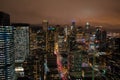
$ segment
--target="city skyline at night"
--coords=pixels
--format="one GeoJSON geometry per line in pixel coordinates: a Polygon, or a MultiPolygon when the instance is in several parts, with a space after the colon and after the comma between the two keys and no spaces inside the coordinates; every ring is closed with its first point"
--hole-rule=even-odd
{"type": "Polygon", "coordinates": [[[91,23],[91,25],[95,26],[102,25],[104,28],[112,30],[119,32],[120,28],[120,14],[119,16],[120,10],[120,4],[119,6],[120,1],[116,0],[112,1],[113,0],[104,0],[98,1],[94,0],[90,1],[84,0],[64,0],[58,0],[60,1],[54,0],[49,1],[47,0],[40,0],[32,1],[34,0],[29,0],[23,1],[25,0],[17,1],[13,0],[11,1],[1,1],[0,10],[1,11],[5,12],[10,14],[11,18],[11,22],[15,22],[35,24],[41,24],[42,20],[46,19],[47,20],[52,24],[71,24],[72,19],[73,20],[76,20],[76,24],[79,25],[85,25],[85,24],[87,21],[91,23]]]}
{"type": "MultiPolygon", "coordinates": [[[[31,17],[31,19],[27,19],[25,18],[26,16],[23,18],[18,22],[17,20],[13,21],[12,19],[21,19],[17,17],[13,18],[12,16],[14,15],[8,13],[5,11],[1,12],[0,13],[0,80],[119,80],[120,72],[120,58],[119,60],[120,53],[120,38],[119,25],[118,28],[114,26],[114,28],[109,25],[111,24],[107,24],[106,26],[101,23],[96,23],[93,21],[88,21],[88,19],[84,19],[86,20],[85,22],[82,18],[80,25],[76,18],[69,21],[71,22],[64,21],[67,17],[63,19],[63,15],[58,15],[62,16],[57,23],[57,21],[53,22],[52,23],[52,19],[56,19],[55,17],[51,18],[47,18],[46,20],[38,19],[40,20],[39,24],[33,22],[37,22],[31,17]],[[30,21],[26,22],[28,21],[26,20],[32,20],[30,21]],[[63,20],[63,24],[61,21],[63,20]]],[[[113,20],[113,23],[111,22],[112,25],[114,22],[113,20]]],[[[51,13],[50,16],[52,15],[51,13]]]]}

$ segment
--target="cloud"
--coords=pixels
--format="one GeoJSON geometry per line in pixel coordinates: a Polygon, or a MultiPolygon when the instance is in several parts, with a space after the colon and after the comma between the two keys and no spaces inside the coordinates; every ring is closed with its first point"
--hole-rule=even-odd
{"type": "Polygon", "coordinates": [[[120,25],[120,4],[119,6],[120,0],[17,0],[19,1],[13,0],[2,0],[0,4],[0,10],[9,13],[11,16],[11,22],[25,22],[34,24],[36,23],[40,23],[43,19],[47,19],[52,23],[66,24],[70,24],[70,21],[75,18],[78,24],[82,24],[86,22],[87,21],[91,21],[89,22],[95,23],[108,24],[108,27],[106,24],[105,26],[108,28],[109,25],[119,25],[117,26],[113,27],[117,29],[120,28],[119,23],[120,25]]]}

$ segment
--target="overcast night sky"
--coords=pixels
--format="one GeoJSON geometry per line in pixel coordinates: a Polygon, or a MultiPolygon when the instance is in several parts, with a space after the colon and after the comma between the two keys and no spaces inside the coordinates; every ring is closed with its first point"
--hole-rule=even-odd
{"type": "Polygon", "coordinates": [[[89,22],[93,25],[101,25],[106,28],[113,29],[118,29],[116,30],[120,31],[120,0],[0,0],[0,11],[2,11],[10,14],[11,18],[11,22],[18,22],[22,23],[22,22],[26,23],[35,24],[39,24],[43,21],[41,20],[47,19],[50,23],[57,24],[71,24],[71,21],[74,19],[78,25],[83,25],[86,23],[84,22],[89,22]]]}

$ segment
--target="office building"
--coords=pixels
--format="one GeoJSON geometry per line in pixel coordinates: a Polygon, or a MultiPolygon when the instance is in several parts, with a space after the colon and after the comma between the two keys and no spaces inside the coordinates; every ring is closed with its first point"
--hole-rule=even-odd
{"type": "Polygon", "coordinates": [[[20,63],[24,62],[25,58],[29,55],[29,24],[19,23],[13,23],[12,26],[14,26],[14,48],[15,52],[14,50],[15,54],[15,61],[16,63],[20,63]]]}
{"type": "Polygon", "coordinates": [[[13,31],[13,27],[11,26],[0,26],[0,80],[14,80],[15,78],[15,70],[14,72],[15,67],[14,64],[15,66],[14,62],[15,64],[14,60],[15,62],[14,57],[15,59],[14,50],[14,42],[13,31]]]}
{"type": "Polygon", "coordinates": [[[10,15],[4,12],[0,12],[0,25],[1,25],[4,26],[2,25],[6,26],[10,25],[10,15]]]}
{"type": "Polygon", "coordinates": [[[96,45],[98,46],[98,50],[101,52],[105,52],[106,50],[106,45],[107,33],[104,29],[101,28],[103,27],[98,27],[97,26],[95,35],[96,39],[96,45]]]}

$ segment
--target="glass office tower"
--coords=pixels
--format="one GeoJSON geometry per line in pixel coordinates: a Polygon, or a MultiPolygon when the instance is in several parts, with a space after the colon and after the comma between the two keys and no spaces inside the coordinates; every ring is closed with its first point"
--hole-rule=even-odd
{"type": "Polygon", "coordinates": [[[16,63],[20,63],[24,62],[25,58],[28,56],[29,52],[29,25],[27,24],[21,24],[23,23],[19,24],[15,23],[17,24],[12,24],[14,27],[14,42],[15,48],[14,46],[15,50],[15,61],[16,63]]]}
{"type": "Polygon", "coordinates": [[[14,80],[15,76],[14,65],[14,46],[13,31],[13,27],[11,26],[0,26],[0,80],[14,80]]]}

